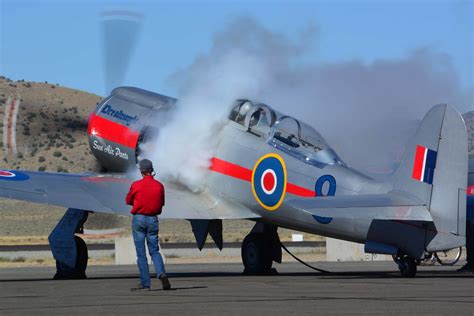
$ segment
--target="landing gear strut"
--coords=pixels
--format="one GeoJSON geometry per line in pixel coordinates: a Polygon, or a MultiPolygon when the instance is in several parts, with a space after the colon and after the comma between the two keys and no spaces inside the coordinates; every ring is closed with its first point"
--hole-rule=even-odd
{"type": "Polygon", "coordinates": [[[87,247],[83,239],[77,236],[74,236],[75,243],[76,247],[76,260],[73,268],[69,266],[63,262],[56,260],[56,265],[57,271],[53,279],[57,280],[62,279],[86,279],[87,277],[85,273],[87,267],[88,261],[88,252],[87,247]]]}
{"type": "Polygon", "coordinates": [[[87,247],[84,240],[74,234],[77,233],[82,233],[84,224],[90,212],[76,209],[68,209],[48,238],[53,255],[56,261],[56,265],[57,271],[53,279],[85,279],[86,277],[85,271],[86,271],[88,260],[88,254],[87,247]]]}
{"type": "Polygon", "coordinates": [[[417,266],[418,264],[416,260],[406,255],[395,255],[394,259],[398,266],[401,273],[401,276],[405,278],[413,278],[416,276],[417,270],[417,266]]]}
{"type": "Polygon", "coordinates": [[[249,234],[245,238],[242,244],[241,253],[243,263],[245,268],[244,273],[254,275],[264,275],[274,273],[277,271],[271,268],[273,261],[281,263],[282,252],[281,250],[279,237],[277,231],[277,227],[269,224],[257,223],[249,234]]]}

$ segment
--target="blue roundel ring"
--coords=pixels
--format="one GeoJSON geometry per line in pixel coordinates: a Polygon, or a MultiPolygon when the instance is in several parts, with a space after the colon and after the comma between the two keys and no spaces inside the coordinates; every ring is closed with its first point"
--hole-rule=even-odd
{"type": "Polygon", "coordinates": [[[265,209],[269,211],[274,211],[280,206],[284,199],[286,193],[287,177],[285,162],[278,154],[271,153],[263,156],[257,161],[253,169],[251,181],[252,192],[257,202],[265,209]]]}

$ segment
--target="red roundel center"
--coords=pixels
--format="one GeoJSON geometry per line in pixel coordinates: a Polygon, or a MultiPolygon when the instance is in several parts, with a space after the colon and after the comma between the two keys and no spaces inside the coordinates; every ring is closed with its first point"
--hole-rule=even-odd
{"type": "Polygon", "coordinates": [[[7,177],[11,177],[15,176],[12,172],[0,170],[0,176],[7,177]]]}
{"type": "Polygon", "coordinates": [[[274,188],[275,184],[275,179],[272,173],[270,172],[268,172],[264,175],[263,182],[265,190],[270,191],[274,188]]]}
{"type": "Polygon", "coordinates": [[[468,187],[467,190],[467,194],[470,195],[474,195],[474,185],[472,185],[468,187]]]}

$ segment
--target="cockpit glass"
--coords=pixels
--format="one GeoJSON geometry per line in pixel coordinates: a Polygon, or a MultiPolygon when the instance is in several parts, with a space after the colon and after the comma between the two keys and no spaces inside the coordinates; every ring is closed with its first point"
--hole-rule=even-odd
{"type": "Polygon", "coordinates": [[[245,120],[250,111],[254,106],[252,102],[248,100],[238,100],[236,104],[233,108],[229,116],[229,119],[233,121],[242,125],[245,125],[245,120]]]}
{"type": "Polygon", "coordinates": [[[290,117],[284,117],[279,120],[275,125],[273,138],[278,141],[292,148],[297,148],[301,146],[301,142],[299,137],[300,131],[300,127],[299,122],[294,119],[290,117]]]}
{"type": "Polygon", "coordinates": [[[229,116],[229,120],[231,120],[243,126],[249,133],[260,137],[268,138],[272,126],[276,120],[276,114],[271,108],[264,104],[260,103],[255,105],[251,102],[247,100],[239,100],[232,110],[229,116]]]}
{"type": "Polygon", "coordinates": [[[327,164],[344,164],[337,155],[327,144],[323,137],[318,132],[308,125],[288,116],[283,116],[276,122],[273,128],[273,134],[269,140],[269,144],[276,148],[309,164],[321,167],[327,164]]]}
{"type": "Polygon", "coordinates": [[[282,115],[265,104],[254,104],[248,100],[238,100],[232,110],[228,119],[241,125],[249,134],[267,139],[268,144],[309,164],[321,167],[328,164],[344,164],[334,151],[331,149],[322,136],[312,127],[292,117],[282,115]]]}
{"type": "Polygon", "coordinates": [[[300,123],[301,125],[301,133],[300,138],[302,143],[305,148],[314,152],[317,152],[324,149],[328,147],[328,146],[323,138],[318,132],[308,125],[304,124],[305,123],[300,123]]]}

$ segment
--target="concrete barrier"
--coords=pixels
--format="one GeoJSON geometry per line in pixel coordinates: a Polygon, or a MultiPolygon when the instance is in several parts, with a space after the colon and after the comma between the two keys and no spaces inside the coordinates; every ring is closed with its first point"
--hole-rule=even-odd
{"type": "MultiPolygon", "coordinates": [[[[136,264],[136,252],[133,240],[131,236],[129,237],[121,237],[115,239],[115,265],[121,265],[136,264]]],[[[149,264],[152,264],[151,259],[149,256],[148,249],[146,245],[147,253],[147,259],[149,264]]],[[[164,254],[161,251],[163,260],[166,264],[166,259],[164,254]]]]}
{"type": "MultiPolygon", "coordinates": [[[[392,260],[391,256],[374,254],[368,254],[364,252],[364,245],[331,238],[326,238],[326,249],[322,248],[317,251],[323,254],[326,250],[326,261],[388,261],[392,260]]],[[[221,251],[216,248],[212,245],[206,245],[201,252],[196,248],[160,248],[163,259],[166,263],[166,257],[172,258],[195,257],[201,258],[204,257],[240,257],[240,247],[226,247],[221,251]]],[[[128,237],[115,238],[115,264],[121,265],[136,264],[136,254],[132,236],[128,237]]],[[[318,249],[311,247],[298,247],[298,243],[292,243],[290,248],[292,252],[299,254],[313,252],[318,249]]],[[[151,265],[151,260],[147,254],[148,261],[151,265]]]]}
{"type": "MultiPolygon", "coordinates": [[[[164,260],[174,258],[217,258],[241,258],[241,243],[232,242],[230,243],[225,243],[222,251],[217,248],[214,244],[210,243],[205,245],[201,252],[194,243],[168,244],[163,244],[163,247],[160,246],[160,251],[164,260]]],[[[136,264],[136,254],[132,237],[116,238],[115,243],[115,264],[121,265],[136,264]]],[[[325,242],[292,242],[285,244],[291,252],[297,255],[304,254],[324,254],[325,250],[325,242]]],[[[148,262],[151,263],[150,258],[148,258],[148,262]]]]}
{"type": "Polygon", "coordinates": [[[372,254],[365,253],[363,244],[355,243],[336,239],[330,238],[326,238],[326,261],[383,261],[392,260],[392,257],[388,255],[372,254]]]}

